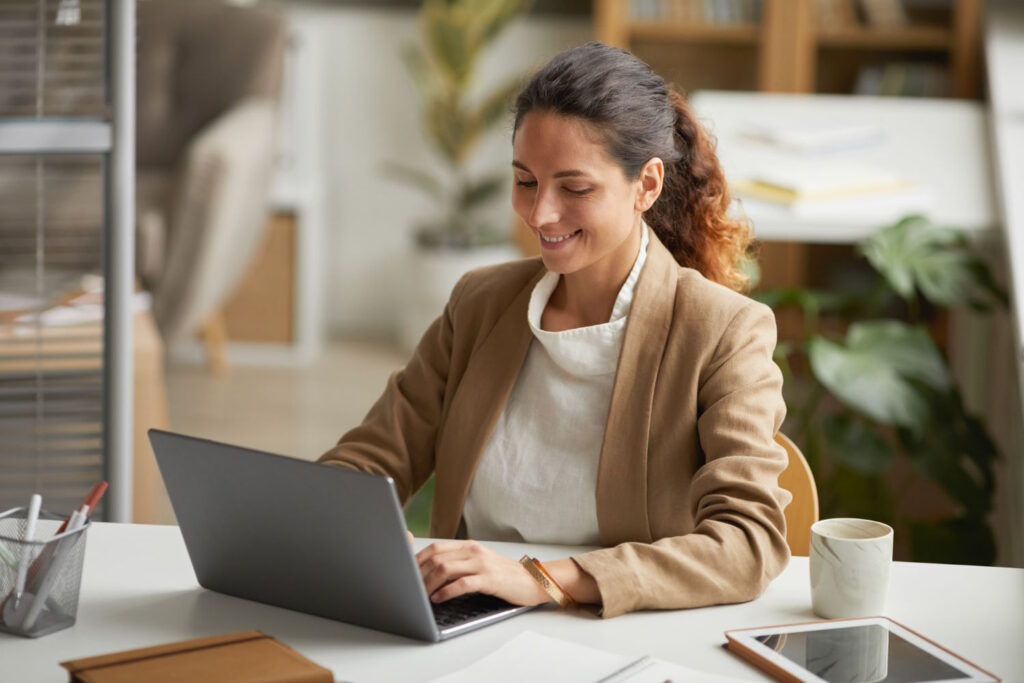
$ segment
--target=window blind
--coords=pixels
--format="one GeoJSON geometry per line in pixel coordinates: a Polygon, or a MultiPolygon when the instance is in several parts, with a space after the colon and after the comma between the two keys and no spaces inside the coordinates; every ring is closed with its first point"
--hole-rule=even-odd
{"type": "Polygon", "coordinates": [[[109,110],[107,97],[106,2],[102,0],[1,0],[0,5],[0,116],[16,117],[70,116],[107,118],[109,110]]]}
{"type": "MultiPolygon", "coordinates": [[[[35,153],[0,153],[0,510],[26,504],[32,491],[42,493],[47,510],[67,513],[77,507],[92,484],[105,476],[105,415],[103,270],[108,198],[109,155],[66,153],[49,149],[35,153]]],[[[104,0],[0,0],[0,121],[33,120],[40,124],[81,119],[109,120],[107,24],[108,3],[104,0]]]]}
{"type": "Polygon", "coordinates": [[[102,281],[102,241],[104,221],[104,158],[97,154],[92,157],[56,156],[36,157],[0,156],[0,510],[26,503],[31,492],[41,492],[48,509],[65,512],[75,509],[93,483],[103,477],[103,307],[100,289],[102,281]]]}

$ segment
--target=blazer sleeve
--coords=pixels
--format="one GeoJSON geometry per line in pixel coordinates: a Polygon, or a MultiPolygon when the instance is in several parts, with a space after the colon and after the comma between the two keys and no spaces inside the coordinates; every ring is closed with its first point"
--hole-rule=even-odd
{"type": "Polygon", "coordinates": [[[793,496],[778,485],[778,477],[788,464],[787,454],[773,439],[785,416],[781,372],[771,358],[776,342],[775,318],[769,308],[751,301],[732,317],[699,381],[697,426],[699,442],[707,460],[693,476],[690,491],[694,530],[686,535],[661,539],[653,543],[626,543],[573,557],[574,561],[596,580],[603,602],[602,616],[611,617],[636,609],[655,608],[678,609],[747,601],[757,597],[788,564],[789,556],[783,510],[793,496]]]}
{"type": "Polygon", "coordinates": [[[402,504],[424,484],[434,470],[434,448],[443,408],[445,392],[451,361],[453,333],[453,313],[468,276],[464,276],[455,287],[441,316],[428,328],[407,365],[390,376],[383,393],[371,408],[361,424],[344,434],[335,446],[320,457],[318,462],[349,467],[371,473],[393,477],[402,504]]]}

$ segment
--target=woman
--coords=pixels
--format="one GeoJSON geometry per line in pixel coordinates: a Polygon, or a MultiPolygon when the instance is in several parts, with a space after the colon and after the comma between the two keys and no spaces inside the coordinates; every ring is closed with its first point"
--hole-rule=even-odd
{"type": "MultiPolygon", "coordinates": [[[[457,284],[442,315],[427,331],[408,366],[394,375],[362,424],[349,432],[321,460],[392,476],[404,501],[434,473],[437,478],[430,530],[433,537],[599,545],[604,548],[543,565],[556,583],[578,602],[600,605],[605,618],[640,608],[684,608],[754,599],[788,562],[783,511],[791,496],[776,483],[787,456],[772,440],[784,417],[781,373],[772,361],[776,330],[772,311],[732,290],[746,285],[739,265],[752,239],[748,227],[726,216],[729,197],[711,143],[683,100],[643,63],[625,51],[592,42],[558,55],[530,80],[516,101],[513,141],[514,209],[539,239],[541,257],[470,272],[457,284]]],[[[470,540],[438,541],[417,555],[429,596],[439,602],[469,592],[485,592],[525,606],[552,600],[525,567],[470,540]]]]}

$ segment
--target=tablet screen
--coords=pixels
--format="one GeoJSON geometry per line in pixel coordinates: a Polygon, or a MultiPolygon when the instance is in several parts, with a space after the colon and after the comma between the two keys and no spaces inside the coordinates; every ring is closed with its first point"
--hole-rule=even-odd
{"type": "Polygon", "coordinates": [[[878,624],[862,624],[819,630],[806,630],[777,634],[757,636],[757,640],[826,681],[833,683],[912,683],[920,681],[938,681],[964,678],[963,672],[878,624]]]}

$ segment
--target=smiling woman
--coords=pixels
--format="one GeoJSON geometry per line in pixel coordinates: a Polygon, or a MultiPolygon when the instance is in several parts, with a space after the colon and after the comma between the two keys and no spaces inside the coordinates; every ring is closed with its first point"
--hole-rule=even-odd
{"type": "Polygon", "coordinates": [[[525,606],[552,601],[550,586],[535,579],[538,571],[575,602],[601,605],[604,617],[642,608],[684,608],[754,599],[788,562],[783,509],[791,497],[776,481],[788,458],[773,439],[784,417],[781,373],[772,360],[776,326],[770,309],[736,292],[746,284],[739,264],[752,240],[748,227],[725,216],[730,199],[712,145],[682,99],[642,62],[625,51],[594,42],[560,54],[533,76],[517,99],[513,144],[514,208],[538,240],[542,256],[471,272],[463,277],[405,368],[394,375],[362,424],[348,432],[321,460],[390,476],[405,500],[435,473],[431,534],[444,539],[418,553],[427,593],[437,602],[470,592],[488,593],[525,606]],[[531,568],[483,548],[475,539],[604,546],[597,550],[531,568]]]}

